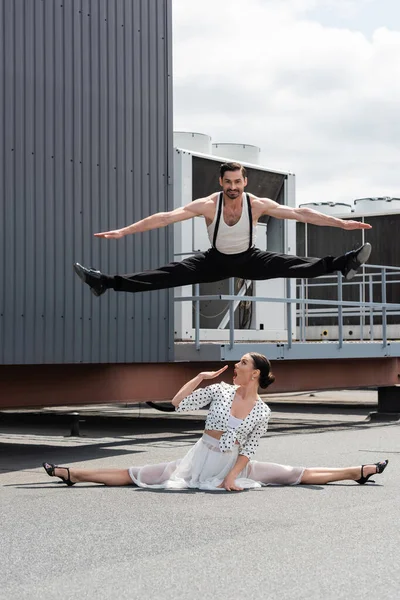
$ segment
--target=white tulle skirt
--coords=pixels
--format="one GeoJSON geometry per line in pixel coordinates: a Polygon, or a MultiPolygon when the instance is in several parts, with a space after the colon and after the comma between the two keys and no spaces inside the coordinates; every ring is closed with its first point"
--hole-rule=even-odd
{"type": "MultiPolygon", "coordinates": [[[[195,488],[204,490],[225,491],[224,488],[219,487],[236,462],[239,454],[239,446],[237,445],[229,452],[221,452],[219,448],[219,441],[204,433],[201,439],[195,444],[183,458],[174,461],[139,467],[130,467],[129,473],[133,483],[142,488],[184,489],[195,488]]],[[[295,485],[300,483],[304,468],[256,461],[250,461],[236,479],[236,484],[243,489],[259,488],[268,485],[295,485]]]]}

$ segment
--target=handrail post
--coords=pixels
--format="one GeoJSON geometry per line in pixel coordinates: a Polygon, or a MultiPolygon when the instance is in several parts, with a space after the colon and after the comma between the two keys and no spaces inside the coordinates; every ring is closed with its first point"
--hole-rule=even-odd
{"type": "MultiPolygon", "coordinates": [[[[386,306],[382,306],[382,340],[384,349],[387,345],[387,310],[386,306]]],[[[381,271],[382,272],[381,293],[381,298],[382,304],[386,304],[386,269],[384,266],[381,271]]]]}
{"type": "MultiPolygon", "coordinates": [[[[230,315],[229,319],[230,323],[229,344],[230,349],[232,350],[234,345],[234,301],[232,298],[229,302],[229,315],[230,315]]],[[[229,281],[229,295],[232,296],[234,295],[234,278],[230,278],[229,281]]]]}
{"type": "Polygon", "coordinates": [[[339,349],[343,348],[343,304],[342,306],[343,298],[343,288],[342,273],[338,270],[338,302],[340,303],[338,306],[338,321],[339,343],[339,349]]]}
{"type": "MultiPolygon", "coordinates": [[[[370,308],[370,341],[374,341],[374,310],[372,306],[370,308]]],[[[372,303],[373,301],[373,274],[369,275],[369,302],[372,303]]]]}
{"type": "MultiPolygon", "coordinates": [[[[364,312],[364,305],[360,310],[360,341],[364,341],[364,312]]],[[[363,301],[363,283],[359,283],[359,302],[362,303],[363,301]]],[[[364,295],[364,303],[365,301],[365,293],[364,295]]]]}
{"type": "Polygon", "coordinates": [[[200,287],[198,283],[194,285],[194,295],[197,297],[195,301],[195,348],[198,352],[200,349],[200,299],[199,301],[200,287]]]}
{"type": "MultiPolygon", "coordinates": [[[[291,303],[287,301],[286,305],[287,325],[288,345],[288,349],[291,349],[292,345],[292,316],[291,303]]],[[[291,298],[291,281],[290,279],[286,279],[286,298],[289,299],[291,298]]]]}
{"type": "MultiPolygon", "coordinates": [[[[302,301],[301,307],[300,318],[300,338],[303,343],[305,340],[305,305],[302,301]]],[[[304,279],[301,279],[300,288],[300,300],[304,301],[304,295],[305,297],[304,290],[304,279]]]]}

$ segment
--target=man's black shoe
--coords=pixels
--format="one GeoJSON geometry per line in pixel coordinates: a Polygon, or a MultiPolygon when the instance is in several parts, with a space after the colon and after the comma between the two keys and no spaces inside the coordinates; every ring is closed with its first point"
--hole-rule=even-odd
{"type": "Polygon", "coordinates": [[[89,269],[83,266],[78,263],[74,263],[74,269],[77,274],[83,282],[90,286],[91,291],[95,296],[99,297],[107,291],[108,287],[105,283],[105,276],[99,271],[95,270],[91,268],[89,269]]]}
{"type": "Polygon", "coordinates": [[[354,278],[354,277],[360,268],[369,258],[371,251],[371,247],[370,243],[365,243],[365,244],[353,252],[349,253],[347,259],[346,265],[342,272],[344,277],[346,281],[349,281],[354,278]]]}

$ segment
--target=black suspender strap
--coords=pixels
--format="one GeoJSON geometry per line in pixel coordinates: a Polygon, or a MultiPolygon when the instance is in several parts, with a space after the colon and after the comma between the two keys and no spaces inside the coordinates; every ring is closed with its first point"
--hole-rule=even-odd
{"type": "Polygon", "coordinates": [[[220,193],[219,195],[217,213],[217,217],[214,230],[213,239],[213,247],[216,248],[216,242],[218,230],[222,211],[223,203],[223,193],[220,193]]]}
{"type": "MultiPolygon", "coordinates": [[[[213,237],[213,247],[216,248],[216,242],[219,226],[223,205],[223,193],[220,193],[219,195],[217,213],[217,217],[214,230],[213,237]]],[[[251,249],[253,244],[253,228],[252,211],[250,197],[247,193],[246,196],[248,209],[249,221],[249,249],[251,249]]]]}
{"type": "Polygon", "coordinates": [[[249,247],[248,249],[250,250],[253,244],[253,229],[252,210],[251,205],[250,198],[249,194],[246,194],[247,202],[248,206],[249,220],[249,247]]]}

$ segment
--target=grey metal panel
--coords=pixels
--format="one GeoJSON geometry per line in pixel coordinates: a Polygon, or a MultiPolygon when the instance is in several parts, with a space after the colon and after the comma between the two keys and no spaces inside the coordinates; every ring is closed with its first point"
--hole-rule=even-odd
{"type": "Polygon", "coordinates": [[[337,342],[294,342],[291,348],[285,343],[236,342],[231,350],[229,344],[202,342],[198,351],[193,343],[175,342],[175,355],[177,360],[204,361],[218,361],[222,360],[231,361],[237,361],[246,353],[256,351],[262,353],[271,360],[295,360],[344,359],[395,357],[400,357],[400,343],[392,342],[384,347],[381,341],[360,343],[344,342],[340,349],[337,342]]]}
{"type": "Polygon", "coordinates": [[[172,100],[171,69],[172,65],[171,0],[70,0],[58,3],[39,0],[0,0],[0,205],[0,364],[25,364],[87,362],[163,362],[173,358],[172,296],[169,290],[135,295],[109,292],[97,300],[73,273],[72,262],[78,261],[108,273],[135,272],[165,264],[171,257],[171,231],[163,229],[118,240],[100,240],[93,237],[94,232],[123,226],[157,212],[172,209],[172,100]]]}
{"type": "MultiPolygon", "coordinates": [[[[14,70],[9,67],[14,64],[14,29],[8,26],[8,21],[13,20],[14,12],[12,3],[5,3],[4,10],[4,29],[2,33],[4,48],[4,63],[5,67],[4,94],[4,195],[6,201],[10,198],[14,199],[15,167],[14,158],[19,149],[15,148],[14,129],[15,116],[14,111],[14,97],[15,75],[14,70]]],[[[14,354],[14,347],[15,343],[14,330],[20,325],[15,313],[15,286],[7,285],[6,290],[4,312],[3,316],[4,322],[4,337],[8,342],[4,348],[4,357],[6,361],[11,359],[14,354]]],[[[14,222],[15,216],[15,206],[14,202],[7,201],[5,206],[4,229],[5,248],[4,255],[4,278],[7,270],[15,266],[15,251],[14,236],[15,226],[14,222]]]]}
{"type": "MultiPolygon", "coordinates": [[[[4,107],[5,79],[5,68],[0,73],[0,222],[5,223],[6,214],[4,198],[5,198],[5,149],[6,145],[5,140],[4,121],[3,117],[5,109],[4,107]]],[[[6,244],[5,235],[2,235],[0,241],[0,340],[4,340],[5,332],[5,321],[4,317],[5,311],[5,296],[6,292],[5,277],[5,260],[6,244]]],[[[0,32],[4,32],[4,3],[0,4],[0,32]]],[[[5,62],[4,47],[4,41],[0,45],[0,63],[2,66],[5,62]]],[[[0,365],[4,360],[5,350],[4,343],[0,343],[0,365]]]]}

